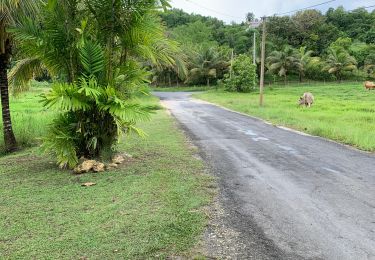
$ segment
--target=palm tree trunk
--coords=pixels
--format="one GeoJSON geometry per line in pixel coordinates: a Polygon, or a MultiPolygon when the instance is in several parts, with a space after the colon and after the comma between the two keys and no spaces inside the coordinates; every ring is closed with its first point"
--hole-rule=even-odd
{"type": "Polygon", "coordinates": [[[9,100],[9,88],[7,74],[7,68],[9,64],[10,52],[11,45],[8,41],[4,54],[0,54],[0,88],[1,98],[2,112],[3,128],[4,136],[5,150],[8,152],[14,152],[17,148],[17,144],[13,130],[12,125],[10,113],[9,100]]]}
{"type": "Polygon", "coordinates": [[[208,76],[207,81],[207,87],[210,87],[210,80],[208,76]]]}

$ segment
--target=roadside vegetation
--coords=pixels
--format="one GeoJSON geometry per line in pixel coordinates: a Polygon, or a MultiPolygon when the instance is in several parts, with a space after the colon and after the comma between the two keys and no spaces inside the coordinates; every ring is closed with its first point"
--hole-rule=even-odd
{"type": "MultiPolygon", "coordinates": [[[[0,259],[16,259],[20,258],[39,259],[45,258],[58,259],[125,259],[166,258],[172,256],[194,257],[190,250],[196,245],[207,221],[202,207],[210,201],[211,192],[208,188],[211,182],[210,178],[204,174],[203,162],[192,157],[196,151],[188,143],[171,118],[162,110],[156,110],[150,121],[139,125],[148,134],[147,138],[133,137],[122,141],[117,147],[119,151],[128,153],[133,156],[120,168],[102,173],[92,173],[84,175],[74,175],[69,171],[58,169],[53,157],[43,156],[38,147],[30,148],[14,154],[0,157],[0,250],[0,259]],[[96,186],[80,187],[85,182],[94,182],[96,186]]],[[[14,128],[21,140],[29,140],[28,144],[40,143],[40,138],[44,135],[47,124],[51,122],[53,115],[46,111],[38,101],[38,95],[45,90],[31,88],[30,92],[13,101],[17,104],[12,112],[19,123],[14,128]]],[[[158,108],[159,104],[157,98],[145,97],[138,101],[142,104],[158,108]]]]}
{"type": "Polygon", "coordinates": [[[247,94],[241,93],[230,93],[223,91],[209,91],[204,93],[194,94],[195,97],[241,112],[254,116],[262,118],[275,124],[290,127],[310,134],[327,138],[351,145],[367,151],[375,152],[375,110],[374,106],[375,100],[375,93],[371,91],[366,91],[361,83],[329,84],[324,85],[320,84],[293,85],[286,87],[267,87],[265,93],[265,105],[259,108],[259,96],[257,92],[247,94]],[[310,108],[298,107],[298,98],[305,92],[312,92],[315,97],[315,104],[310,108]]]}
{"type": "Polygon", "coordinates": [[[205,175],[203,163],[194,157],[195,151],[167,113],[161,109],[157,99],[148,94],[153,68],[178,68],[183,72],[185,68],[180,56],[179,44],[166,36],[166,31],[158,15],[161,11],[170,7],[167,0],[157,1],[45,0],[0,0],[0,86],[2,110],[0,158],[0,259],[138,259],[179,257],[194,258],[192,248],[196,247],[208,219],[202,208],[212,200],[211,178],[205,175]],[[101,167],[98,174],[92,171],[84,174],[73,174],[72,169],[92,160],[101,167]],[[115,156],[121,156],[121,163],[113,163],[115,156]]]}
{"type": "MultiPolygon", "coordinates": [[[[362,81],[375,79],[375,12],[364,8],[348,11],[341,7],[329,9],[326,13],[315,10],[306,10],[297,12],[291,15],[281,16],[274,16],[267,19],[266,66],[266,83],[276,83],[281,82],[286,85],[291,81],[302,81],[312,80],[316,81],[337,82],[351,80],[357,80],[362,81]]],[[[252,12],[248,14],[242,23],[226,24],[222,21],[215,18],[186,13],[181,10],[173,9],[166,12],[161,13],[160,16],[167,26],[170,37],[181,44],[181,49],[178,57],[186,63],[186,71],[179,68],[160,68],[154,71],[153,83],[156,85],[173,86],[184,84],[190,85],[222,83],[233,72],[231,66],[235,60],[243,55],[253,58],[253,34],[255,33],[257,40],[255,61],[257,74],[253,74],[251,66],[247,65],[249,73],[254,77],[248,81],[257,81],[260,70],[260,46],[261,26],[255,29],[250,28],[251,23],[257,21],[252,12]]],[[[241,86],[242,80],[236,80],[238,86],[233,86],[233,82],[225,84],[228,90],[241,92],[245,88],[254,89],[251,84],[241,86]]]]}
{"type": "Polygon", "coordinates": [[[211,201],[211,179],[205,175],[202,162],[194,158],[194,150],[155,99],[148,95],[150,88],[155,91],[206,91],[195,96],[269,121],[349,144],[368,151],[375,151],[374,93],[365,91],[359,84],[338,84],[350,80],[375,80],[375,13],[362,8],[348,12],[342,8],[331,9],[325,14],[315,10],[300,11],[291,16],[273,17],[267,21],[268,32],[266,70],[266,83],[284,87],[267,87],[266,92],[266,107],[258,108],[257,88],[260,68],[259,49],[252,41],[254,32],[259,42],[260,29],[249,29],[249,23],[257,21],[250,12],[241,24],[227,24],[215,18],[191,14],[171,8],[170,0],[129,1],[115,0],[0,0],[0,88],[2,112],[0,141],[0,259],[138,259],[179,257],[194,258],[192,251],[203,231],[207,219],[201,208],[211,201]],[[102,173],[73,174],[71,169],[93,160],[102,166],[102,173]],[[298,97],[306,91],[311,91],[317,99],[312,109],[297,108],[298,97]],[[107,162],[124,153],[130,154],[122,165],[111,168],[107,162]],[[290,82],[320,81],[328,84],[314,87],[291,85],[290,82]],[[253,61],[251,50],[255,48],[258,54],[253,61]]]}

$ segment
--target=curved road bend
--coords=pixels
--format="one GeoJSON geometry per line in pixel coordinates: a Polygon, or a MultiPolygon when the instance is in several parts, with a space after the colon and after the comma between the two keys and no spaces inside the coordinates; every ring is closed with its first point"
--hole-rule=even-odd
{"type": "Polygon", "coordinates": [[[356,260],[375,259],[375,155],[362,152],[319,138],[307,136],[278,128],[253,118],[238,114],[204,102],[190,98],[190,93],[156,93],[189,134],[216,175],[220,186],[220,199],[229,213],[228,224],[238,232],[243,245],[240,253],[234,259],[320,259],[339,260],[352,259],[356,260]]]}

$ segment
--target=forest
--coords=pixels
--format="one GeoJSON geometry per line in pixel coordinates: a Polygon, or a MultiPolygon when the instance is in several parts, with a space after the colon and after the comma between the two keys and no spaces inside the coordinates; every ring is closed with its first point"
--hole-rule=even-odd
{"type": "MultiPolygon", "coordinates": [[[[301,81],[305,80],[322,81],[363,80],[375,78],[375,13],[362,8],[348,11],[340,7],[336,9],[331,8],[324,14],[317,10],[307,10],[298,12],[290,16],[273,16],[267,18],[266,65],[266,78],[269,82],[286,81],[301,81]]],[[[255,47],[257,51],[256,62],[256,70],[259,76],[260,57],[260,38],[261,32],[259,28],[253,29],[250,25],[254,18],[253,14],[249,13],[240,24],[227,24],[215,18],[186,13],[182,10],[174,9],[159,14],[168,29],[168,36],[181,44],[181,51],[179,58],[186,63],[186,71],[172,68],[155,71],[154,82],[168,86],[182,83],[194,85],[222,82],[229,77],[233,50],[234,60],[243,53],[252,58],[253,44],[253,33],[256,32],[257,42],[255,47]]],[[[228,89],[234,89],[230,85],[228,89]]]]}

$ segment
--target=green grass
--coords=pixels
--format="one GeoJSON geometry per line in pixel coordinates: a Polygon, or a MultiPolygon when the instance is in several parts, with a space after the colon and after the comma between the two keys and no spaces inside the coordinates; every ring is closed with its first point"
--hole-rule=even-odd
{"type": "Polygon", "coordinates": [[[215,89],[215,86],[207,87],[209,86],[189,86],[171,87],[166,87],[160,86],[162,87],[154,87],[153,86],[152,91],[161,92],[197,92],[211,90],[215,89]]]}
{"type": "Polygon", "coordinates": [[[314,85],[296,86],[272,88],[267,87],[265,93],[265,107],[258,107],[259,98],[257,93],[246,94],[236,93],[228,93],[221,91],[211,91],[204,93],[195,94],[195,96],[204,100],[215,103],[234,110],[265,119],[275,124],[282,125],[306,132],[310,134],[328,138],[369,151],[375,151],[375,92],[365,91],[361,83],[351,83],[347,84],[314,85]],[[305,91],[309,91],[313,93],[315,97],[315,103],[313,107],[309,109],[297,106],[298,99],[305,91]]]}
{"type": "MultiPolygon", "coordinates": [[[[55,113],[54,111],[44,109],[39,101],[40,101],[40,94],[41,94],[49,89],[44,86],[36,88],[32,88],[31,90],[16,97],[10,96],[10,102],[11,114],[14,131],[18,142],[21,147],[30,147],[40,143],[40,139],[44,136],[48,123],[52,120],[55,113]]],[[[0,117],[0,155],[4,153],[3,130],[2,119],[0,117]]]]}
{"type": "MultiPolygon", "coordinates": [[[[133,159],[117,170],[98,174],[74,175],[69,171],[57,170],[53,158],[40,155],[38,148],[30,148],[15,154],[0,157],[0,259],[128,259],[165,258],[178,255],[192,257],[191,248],[195,246],[203,231],[206,221],[202,207],[210,202],[211,195],[211,179],[205,174],[202,162],[192,157],[195,150],[187,144],[184,136],[164,110],[159,110],[153,116],[151,121],[140,125],[150,136],[146,139],[128,137],[118,146],[118,150],[132,154],[133,159]],[[83,182],[95,182],[97,186],[87,187],[80,187],[83,182]]],[[[15,120],[29,116],[31,122],[41,122],[40,128],[44,128],[49,118],[39,118],[44,112],[35,103],[33,95],[39,92],[27,94],[19,100],[12,100],[20,106],[13,106],[18,113],[15,120]],[[22,110],[27,111],[23,116],[22,110]]],[[[150,96],[144,103],[157,105],[157,100],[150,96]]],[[[38,137],[45,130],[41,129],[36,132],[38,137]]]]}

